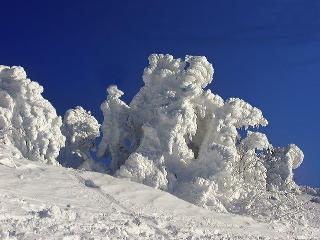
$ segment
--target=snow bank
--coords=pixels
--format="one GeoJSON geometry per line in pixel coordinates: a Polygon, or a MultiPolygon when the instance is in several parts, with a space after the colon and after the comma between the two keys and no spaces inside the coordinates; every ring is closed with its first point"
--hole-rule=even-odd
{"type": "Polygon", "coordinates": [[[26,73],[22,67],[9,67],[0,65],[0,126],[2,137],[11,142],[21,153],[26,158],[36,161],[40,161],[53,164],[57,164],[56,159],[59,153],[60,148],[64,146],[65,139],[60,130],[62,123],[61,118],[57,116],[55,109],[47,100],[42,97],[43,87],[27,78],[26,73]]]}
{"type": "Polygon", "coordinates": [[[219,96],[203,89],[213,80],[213,67],[205,57],[186,56],[185,59],[175,59],[170,55],[154,54],[149,57],[149,65],[144,71],[143,77],[144,85],[128,106],[120,98],[124,93],[115,86],[107,88],[108,98],[101,106],[104,116],[104,121],[102,126],[103,138],[99,146],[99,156],[110,155],[112,159],[110,167],[111,172],[120,177],[126,178],[165,190],[196,204],[222,211],[244,211],[253,204],[253,200],[257,195],[261,196],[273,187],[279,190],[291,190],[295,187],[292,177],[292,170],[300,165],[303,159],[303,154],[297,146],[291,145],[287,148],[273,148],[264,134],[253,131],[260,126],[266,126],[268,122],[259,109],[238,98],[230,98],[225,101],[219,96]],[[252,129],[247,132],[247,136],[243,139],[239,133],[239,129],[252,129]]]}

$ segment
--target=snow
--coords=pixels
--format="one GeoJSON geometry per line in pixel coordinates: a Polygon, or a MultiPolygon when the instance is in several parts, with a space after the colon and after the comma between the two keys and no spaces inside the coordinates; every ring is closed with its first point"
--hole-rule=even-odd
{"type": "Polygon", "coordinates": [[[110,172],[113,173],[124,163],[124,161],[128,156],[128,148],[125,143],[124,139],[125,140],[127,136],[125,131],[121,130],[122,127],[124,127],[124,123],[126,120],[126,112],[129,107],[118,98],[124,94],[115,86],[110,86],[107,90],[108,95],[108,99],[100,106],[104,116],[104,120],[102,125],[102,129],[103,137],[98,147],[98,156],[101,157],[111,154],[110,172]]]}
{"type": "Polygon", "coordinates": [[[303,152],[294,144],[290,144],[287,148],[275,148],[270,152],[266,154],[267,161],[266,162],[266,166],[269,173],[267,177],[268,188],[275,189],[297,189],[297,185],[295,183],[293,179],[293,170],[300,166],[303,160],[304,156],[303,152]]]}
{"type": "Polygon", "coordinates": [[[183,59],[175,59],[172,55],[152,54],[143,74],[144,85],[128,105],[120,99],[124,93],[114,85],[107,88],[107,99],[101,104],[104,120],[101,126],[91,113],[80,107],[68,110],[62,121],[49,101],[42,97],[43,88],[36,82],[30,80],[22,67],[0,65],[0,239],[181,239],[320,239],[320,189],[299,186],[293,181],[294,170],[302,164],[304,157],[302,150],[293,143],[285,147],[275,147],[269,141],[266,135],[258,131],[258,127],[266,127],[268,123],[261,110],[238,98],[223,99],[205,88],[212,82],[214,69],[204,56],[187,56],[183,59]],[[102,165],[105,158],[112,159],[106,169],[102,165]],[[95,145],[101,131],[102,137],[97,149],[95,145]]]}
{"type": "MultiPolygon", "coordinates": [[[[5,154],[14,161],[17,167],[0,163],[0,239],[316,239],[320,234],[319,228],[308,226],[293,226],[288,223],[274,220],[267,223],[258,222],[249,217],[218,213],[210,210],[198,207],[175,197],[170,194],[147,186],[117,178],[104,174],[87,171],[83,171],[48,165],[38,162],[31,162],[23,158],[16,158],[10,153],[15,150],[8,146],[2,146],[1,152],[5,154]]],[[[313,216],[319,221],[319,204],[310,202],[308,207],[317,207],[313,216]]]]}
{"type": "Polygon", "coordinates": [[[64,146],[65,138],[62,134],[60,128],[62,124],[61,117],[57,116],[55,108],[47,100],[42,97],[43,87],[37,83],[28,79],[26,73],[22,67],[9,67],[0,65],[0,124],[1,136],[18,148],[22,155],[30,160],[46,162],[53,164],[58,164],[56,158],[58,157],[60,148],[64,146]]]}
{"type": "Polygon", "coordinates": [[[91,151],[95,146],[95,140],[100,134],[100,130],[99,132],[100,125],[96,119],[91,115],[91,113],[78,106],[74,109],[69,109],[65,114],[63,119],[63,123],[62,132],[66,139],[66,145],[60,152],[58,162],[67,167],[93,169],[94,161],[91,155],[91,151]]]}
{"type": "MultiPolygon", "coordinates": [[[[232,98],[225,100],[204,88],[213,81],[213,67],[204,56],[187,56],[183,59],[175,59],[172,55],[152,54],[149,58],[149,65],[145,69],[143,75],[144,85],[128,105],[120,99],[124,93],[115,86],[110,86],[107,90],[107,100],[100,106],[104,116],[102,127],[103,138],[99,145],[99,156],[111,156],[110,173],[117,177],[130,179],[137,182],[169,192],[192,203],[221,212],[229,212],[241,214],[263,214],[265,207],[274,205],[270,190],[276,191],[280,195],[285,195],[288,191],[294,205],[296,196],[290,192],[300,192],[293,180],[293,169],[297,168],[302,162],[304,157],[303,153],[296,145],[292,144],[287,147],[273,147],[266,135],[257,131],[260,126],[267,126],[268,122],[261,110],[238,98],[232,98]],[[243,138],[239,132],[242,128],[247,132],[247,136],[243,138]]],[[[284,197],[279,197],[277,204],[281,203],[284,197]]],[[[284,212],[293,207],[288,205],[284,212]]]]}

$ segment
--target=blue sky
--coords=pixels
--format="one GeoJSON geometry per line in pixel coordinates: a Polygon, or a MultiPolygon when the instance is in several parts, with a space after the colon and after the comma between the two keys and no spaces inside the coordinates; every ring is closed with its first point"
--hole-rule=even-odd
{"type": "Polygon", "coordinates": [[[264,129],[274,146],[285,146],[290,143],[296,143],[305,152],[305,160],[302,166],[296,170],[296,179],[298,183],[320,186],[320,93],[320,0],[306,0],[230,1],[226,0],[196,1],[120,1],[85,1],[81,0],[75,1],[12,1],[1,1],[0,56],[1,64],[24,66],[30,78],[37,81],[45,87],[44,96],[51,101],[61,116],[67,109],[80,105],[89,110],[102,122],[102,116],[99,106],[106,97],[105,88],[111,84],[117,84],[125,93],[124,100],[129,101],[142,85],[141,75],[150,53],[169,53],[177,57],[183,57],[187,54],[196,55],[205,55],[214,66],[215,70],[214,82],[209,87],[224,98],[233,97],[240,97],[262,110],[269,121],[269,126],[264,129]]]}

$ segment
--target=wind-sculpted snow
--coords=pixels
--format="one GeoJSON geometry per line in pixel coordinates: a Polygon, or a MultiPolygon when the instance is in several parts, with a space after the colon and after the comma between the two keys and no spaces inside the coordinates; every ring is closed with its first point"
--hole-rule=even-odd
{"type": "Polygon", "coordinates": [[[204,89],[213,79],[213,67],[205,57],[186,56],[185,59],[175,59],[170,55],[154,54],[149,57],[149,65],[144,71],[143,77],[144,85],[128,106],[120,98],[124,93],[115,86],[109,87],[107,91],[108,95],[107,99],[101,106],[104,116],[104,121],[102,126],[103,138],[99,146],[99,156],[110,155],[112,159],[110,169],[116,176],[126,178],[168,191],[193,203],[221,211],[243,212],[254,208],[257,199],[266,199],[259,203],[268,206],[270,189],[278,189],[280,196],[282,191],[298,191],[294,183],[292,170],[300,165],[303,159],[303,154],[297,146],[291,145],[286,148],[274,148],[269,142],[266,135],[253,130],[261,126],[266,126],[268,122],[259,109],[238,98],[230,98],[225,101],[219,96],[214,94],[209,90],[204,89]],[[239,130],[248,129],[246,138],[241,137],[239,130]]]}
{"type": "Polygon", "coordinates": [[[62,123],[61,118],[57,116],[55,109],[47,100],[42,97],[43,87],[27,78],[26,73],[22,67],[9,67],[0,65],[0,124],[1,136],[7,141],[11,141],[14,146],[19,150],[24,157],[30,160],[39,161],[56,164],[56,159],[59,153],[60,148],[64,146],[65,139],[60,130],[62,123]]]}

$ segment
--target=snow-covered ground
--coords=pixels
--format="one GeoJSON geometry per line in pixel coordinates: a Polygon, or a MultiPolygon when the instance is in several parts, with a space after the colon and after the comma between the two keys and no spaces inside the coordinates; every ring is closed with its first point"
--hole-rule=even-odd
{"type": "MultiPolygon", "coordinates": [[[[27,160],[14,155],[14,149],[10,149],[10,146],[2,146],[0,158],[0,239],[320,239],[319,221],[320,215],[320,203],[309,202],[307,208],[313,207],[313,215],[308,212],[308,216],[314,216],[314,227],[307,224],[293,225],[286,221],[274,220],[268,222],[256,221],[249,217],[218,213],[198,207],[179,199],[168,193],[140,184],[117,178],[104,174],[86,171],[82,171],[44,164],[27,160]]],[[[306,199],[311,196],[305,194],[306,199]]]]}

